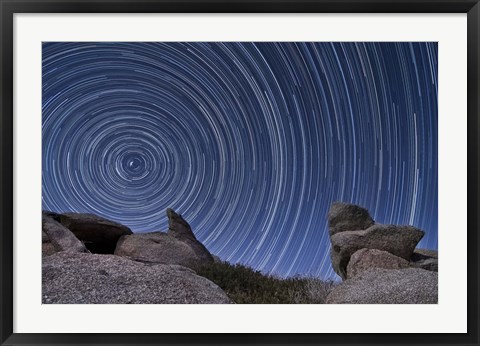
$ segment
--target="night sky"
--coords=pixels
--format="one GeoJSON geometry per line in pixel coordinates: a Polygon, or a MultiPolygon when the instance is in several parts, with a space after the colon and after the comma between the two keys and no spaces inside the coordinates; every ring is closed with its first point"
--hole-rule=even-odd
{"type": "Polygon", "coordinates": [[[58,43],[43,43],[42,147],[43,153],[43,210],[89,212],[123,223],[136,232],[167,230],[166,208],[172,207],[190,223],[196,235],[213,254],[234,263],[240,262],[262,271],[284,276],[307,274],[327,279],[337,277],[331,268],[326,214],[332,202],[341,201],[358,204],[367,208],[379,223],[411,224],[427,232],[420,247],[436,249],[438,240],[437,199],[437,76],[438,62],[437,43],[152,43],[58,43]]]}

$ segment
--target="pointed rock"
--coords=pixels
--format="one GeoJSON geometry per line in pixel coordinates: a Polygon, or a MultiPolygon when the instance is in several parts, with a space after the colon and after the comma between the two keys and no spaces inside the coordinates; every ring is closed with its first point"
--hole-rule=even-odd
{"type": "Polygon", "coordinates": [[[169,234],[178,238],[187,238],[192,239],[196,241],[197,240],[190,226],[187,221],[185,221],[181,215],[176,213],[173,209],[169,208],[167,210],[167,216],[169,221],[169,225],[168,234],[169,234]]]}

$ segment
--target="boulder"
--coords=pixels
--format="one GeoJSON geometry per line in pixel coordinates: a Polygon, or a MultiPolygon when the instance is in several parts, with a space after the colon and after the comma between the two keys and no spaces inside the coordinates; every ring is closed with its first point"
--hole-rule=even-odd
{"type": "Polygon", "coordinates": [[[363,272],[351,279],[346,280],[337,286],[331,291],[326,300],[326,304],[434,304],[438,303],[438,273],[417,268],[399,269],[385,269],[375,268],[363,272]]]}
{"type": "Polygon", "coordinates": [[[176,265],[149,265],[113,255],[102,255],[94,254],[60,252],[43,258],[42,275],[42,303],[65,304],[227,304],[232,302],[223,291],[217,285],[205,278],[197,275],[190,269],[176,265]]]}
{"type": "Polygon", "coordinates": [[[88,250],[93,253],[110,254],[114,253],[117,242],[121,236],[131,234],[133,232],[127,227],[118,223],[93,214],[71,213],[60,214],[60,223],[67,228],[80,240],[84,243],[88,250]]]}
{"type": "Polygon", "coordinates": [[[410,260],[410,264],[411,266],[427,270],[434,271],[438,272],[438,252],[434,250],[422,249],[415,249],[415,250],[410,260]]]}
{"type": "Polygon", "coordinates": [[[347,275],[346,269],[351,256],[355,252],[364,248],[382,250],[407,260],[411,257],[416,246],[424,234],[424,232],[412,226],[403,226],[375,224],[365,230],[359,231],[347,231],[334,234],[331,238],[331,252],[332,266],[335,271],[342,279],[346,279],[347,275]]]}
{"type": "Polygon", "coordinates": [[[334,202],[329,211],[328,216],[329,232],[330,236],[340,232],[360,230],[364,230],[375,224],[367,209],[356,205],[338,202],[334,202]]]}
{"type": "Polygon", "coordinates": [[[350,279],[364,272],[373,268],[394,269],[402,269],[410,267],[410,265],[408,261],[385,251],[374,249],[365,249],[365,248],[355,252],[351,257],[347,266],[347,279],[350,279]]]}
{"type": "Polygon", "coordinates": [[[191,267],[197,264],[208,263],[214,262],[214,258],[205,247],[202,243],[197,240],[190,226],[181,216],[169,208],[166,213],[169,218],[169,229],[167,233],[161,232],[157,232],[128,235],[124,236],[119,240],[114,253],[118,256],[127,257],[132,260],[149,263],[176,264],[184,266],[191,267]]]}
{"type": "Polygon", "coordinates": [[[209,256],[208,251],[201,253],[201,251],[196,252],[194,247],[190,246],[188,242],[181,241],[164,232],[151,232],[153,233],[136,234],[123,236],[118,242],[114,254],[118,256],[127,257],[132,260],[149,263],[176,264],[186,266],[191,266],[196,263],[209,262],[213,262],[213,258],[209,256]]]}
{"type": "Polygon", "coordinates": [[[52,254],[52,252],[66,251],[69,252],[88,252],[87,250],[80,240],[68,229],[61,224],[50,217],[47,213],[42,213],[42,252],[46,255],[52,254]]]}

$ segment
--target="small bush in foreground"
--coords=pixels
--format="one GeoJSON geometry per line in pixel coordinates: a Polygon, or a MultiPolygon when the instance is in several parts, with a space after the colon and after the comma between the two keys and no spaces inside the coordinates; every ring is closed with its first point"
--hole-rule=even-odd
{"type": "Polygon", "coordinates": [[[201,265],[195,268],[198,275],[205,277],[215,283],[224,290],[229,297],[237,304],[323,304],[328,294],[335,284],[330,281],[326,282],[315,278],[307,277],[297,277],[284,279],[262,274],[262,273],[253,269],[239,264],[233,265],[226,262],[217,262],[215,263],[201,265]]]}

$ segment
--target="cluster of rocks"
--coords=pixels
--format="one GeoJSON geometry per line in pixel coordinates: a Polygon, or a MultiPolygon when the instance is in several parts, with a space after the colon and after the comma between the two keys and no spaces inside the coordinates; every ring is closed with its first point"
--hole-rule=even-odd
{"type": "Polygon", "coordinates": [[[410,226],[385,225],[376,223],[367,210],[357,205],[341,203],[333,203],[328,216],[332,266],[335,272],[342,278],[343,282],[334,288],[327,298],[327,303],[368,304],[430,304],[438,302],[438,257],[436,251],[415,248],[425,234],[420,229],[410,226]]]}
{"type": "Polygon", "coordinates": [[[42,303],[80,303],[119,304],[196,303],[222,304],[232,302],[217,285],[205,278],[197,275],[191,268],[198,264],[214,262],[214,258],[204,246],[197,240],[188,223],[178,214],[168,208],[169,228],[167,232],[140,233],[134,234],[128,227],[92,214],[70,213],[59,214],[45,211],[42,216],[42,252],[43,256],[42,275],[42,303]]]}
{"type": "MultiPolygon", "coordinates": [[[[232,302],[221,288],[207,279],[196,274],[193,269],[199,264],[206,264],[218,261],[195,236],[190,226],[182,217],[171,209],[167,209],[169,227],[167,232],[133,233],[128,227],[92,214],[43,212],[42,223],[42,299],[43,303],[155,304],[162,303],[194,303],[223,304],[232,302]]],[[[328,216],[332,266],[343,282],[335,286],[326,299],[326,303],[369,304],[429,304],[438,302],[438,257],[436,251],[415,248],[425,233],[411,226],[384,225],[375,222],[366,209],[353,204],[333,203],[328,216]]]]}

